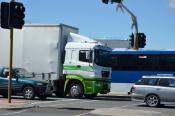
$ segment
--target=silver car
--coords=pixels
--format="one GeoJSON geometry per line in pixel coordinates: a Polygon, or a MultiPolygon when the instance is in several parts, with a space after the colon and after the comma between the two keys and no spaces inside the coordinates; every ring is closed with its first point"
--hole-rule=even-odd
{"type": "Polygon", "coordinates": [[[143,76],[139,81],[135,83],[131,90],[132,94],[131,93],[132,100],[136,101],[140,101],[145,102],[148,106],[153,107],[159,106],[160,104],[175,103],[175,77],[163,76],[143,76]]]}

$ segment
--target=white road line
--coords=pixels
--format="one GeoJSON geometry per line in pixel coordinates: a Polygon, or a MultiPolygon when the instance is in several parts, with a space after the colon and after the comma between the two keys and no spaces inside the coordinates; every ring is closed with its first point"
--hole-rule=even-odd
{"type": "Polygon", "coordinates": [[[133,104],[122,106],[120,107],[123,108],[130,107],[140,105],[144,105],[146,103],[136,103],[138,104],[133,104]]]}
{"type": "Polygon", "coordinates": [[[81,116],[89,114],[91,111],[89,112],[77,115],[74,116],[81,116]]]}
{"type": "Polygon", "coordinates": [[[75,101],[79,99],[63,99],[61,100],[57,101],[59,100],[53,101],[44,101],[31,103],[32,105],[39,104],[45,104],[57,102],[68,101],[75,101]]]}
{"type": "Polygon", "coordinates": [[[79,100],[78,102],[74,102],[61,104],[48,105],[43,106],[45,105],[41,106],[43,107],[47,107],[45,106],[52,107],[63,105],[67,105],[76,104],[89,102],[100,101],[98,100],[86,101],[79,100]]]}
{"type": "Polygon", "coordinates": [[[21,111],[9,113],[4,114],[0,114],[0,116],[5,116],[10,115],[19,114],[24,112],[28,110],[21,110],[21,111]]]}

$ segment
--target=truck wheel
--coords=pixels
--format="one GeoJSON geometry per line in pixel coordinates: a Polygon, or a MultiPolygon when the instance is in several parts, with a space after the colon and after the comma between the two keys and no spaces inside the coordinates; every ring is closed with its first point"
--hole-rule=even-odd
{"type": "Polygon", "coordinates": [[[151,107],[156,107],[160,105],[160,100],[158,96],[153,94],[149,95],[145,98],[145,100],[146,104],[151,107]]]}
{"type": "Polygon", "coordinates": [[[85,94],[84,96],[87,98],[91,99],[97,96],[98,93],[94,93],[92,94],[85,94]]]}
{"type": "Polygon", "coordinates": [[[81,84],[77,83],[72,83],[69,90],[69,97],[74,98],[82,98],[83,94],[83,86],[81,84]]]}
{"type": "Polygon", "coordinates": [[[30,86],[26,86],[25,88],[24,86],[23,93],[24,99],[25,99],[29,100],[34,99],[35,95],[35,93],[34,88],[30,86]]]}

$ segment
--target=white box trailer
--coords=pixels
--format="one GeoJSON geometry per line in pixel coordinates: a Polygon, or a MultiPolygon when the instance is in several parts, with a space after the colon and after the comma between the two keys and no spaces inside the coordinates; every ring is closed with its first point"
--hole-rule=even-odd
{"type": "MultiPolygon", "coordinates": [[[[54,76],[54,78],[52,74],[52,79],[56,79],[60,77],[62,70],[62,64],[59,62],[62,62],[62,53],[64,52],[65,44],[66,46],[68,36],[70,32],[77,33],[78,33],[78,28],[73,27],[61,24],[62,25],[40,25],[36,24],[38,25],[25,25],[22,30],[14,30],[14,47],[13,66],[16,67],[25,68],[28,72],[43,73],[49,73],[54,72],[58,74],[54,76]],[[33,64],[38,64],[36,65],[33,64]]],[[[9,44],[10,36],[9,38],[10,33],[9,30],[5,29],[0,29],[0,57],[0,66],[8,66],[9,62],[9,44]]]]}
{"type": "MultiPolygon", "coordinates": [[[[105,61],[109,54],[111,49],[89,38],[79,35],[78,34],[78,28],[72,27],[64,24],[54,25],[29,24],[24,26],[22,30],[18,30],[14,29],[14,40],[13,67],[22,68],[26,69],[30,73],[37,79],[42,80],[52,80],[55,92],[57,96],[69,95],[72,97],[82,97],[83,95],[87,97],[91,97],[95,96],[99,93],[108,93],[110,90],[110,80],[111,68],[106,65],[103,61],[105,61]]],[[[6,29],[0,29],[0,66],[5,67],[9,66],[9,55],[10,31],[6,29]]]]}

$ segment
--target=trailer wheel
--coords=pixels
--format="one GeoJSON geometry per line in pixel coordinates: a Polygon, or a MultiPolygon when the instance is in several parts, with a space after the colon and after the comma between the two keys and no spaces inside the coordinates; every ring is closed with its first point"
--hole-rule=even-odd
{"type": "Polygon", "coordinates": [[[82,84],[76,83],[72,83],[70,86],[69,93],[69,97],[74,98],[82,98],[83,96],[83,88],[82,84]]]}

